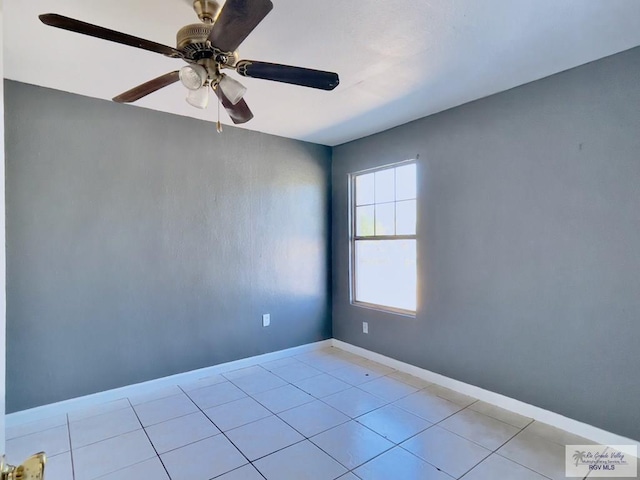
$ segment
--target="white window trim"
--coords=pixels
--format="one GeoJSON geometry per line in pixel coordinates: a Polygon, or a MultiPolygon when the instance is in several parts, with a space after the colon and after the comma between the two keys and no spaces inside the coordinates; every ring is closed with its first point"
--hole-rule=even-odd
{"type": "MultiPolygon", "coordinates": [[[[356,202],[355,187],[356,177],[361,175],[403,166],[413,164],[417,165],[418,162],[416,158],[350,173],[348,176],[349,186],[348,190],[349,202],[349,286],[350,290],[349,294],[350,304],[354,306],[412,318],[416,318],[417,310],[407,310],[383,305],[364,302],[356,300],[356,289],[355,246],[356,241],[361,240],[415,240],[417,250],[417,231],[415,235],[356,236],[356,202]]],[[[416,201],[418,195],[416,192],[416,201]]]]}

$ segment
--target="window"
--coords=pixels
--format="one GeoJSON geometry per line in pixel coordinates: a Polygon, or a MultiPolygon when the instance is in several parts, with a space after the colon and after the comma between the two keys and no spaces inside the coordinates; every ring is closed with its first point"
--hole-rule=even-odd
{"type": "Polygon", "coordinates": [[[351,175],[351,298],[353,304],[405,314],[415,314],[417,301],[416,234],[417,200],[416,177],[416,162],[412,161],[351,175]]]}

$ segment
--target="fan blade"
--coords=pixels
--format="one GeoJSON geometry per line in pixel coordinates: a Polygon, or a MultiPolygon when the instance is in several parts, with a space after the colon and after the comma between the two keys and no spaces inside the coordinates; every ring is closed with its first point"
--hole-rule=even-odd
{"type": "Polygon", "coordinates": [[[234,52],[238,47],[273,8],[272,0],[227,0],[214,24],[209,36],[209,40],[213,46],[224,52],[234,52]]]}
{"type": "Polygon", "coordinates": [[[335,73],[290,66],[263,62],[259,62],[248,60],[242,60],[236,63],[236,71],[241,75],[247,77],[269,80],[302,86],[325,90],[333,90],[339,85],[339,76],[335,73]]]}
{"type": "Polygon", "coordinates": [[[77,20],[56,14],[51,13],[40,15],[39,18],[44,24],[58,28],[90,36],[134,47],[162,54],[169,57],[176,58],[183,58],[183,54],[179,51],[171,47],[133,36],[77,20]]]}
{"type": "Polygon", "coordinates": [[[138,86],[113,98],[113,101],[119,103],[129,103],[134,102],[158,90],[179,81],[179,71],[174,71],[161,76],[138,86]]]}
{"type": "Polygon", "coordinates": [[[241,99],[237,104],[233,105],[229,99],[224,94],[220,88],[216,88],[214,91],[232,120],[236,124],[242,124],[251,120],[254,116],[244,99],[241,99]]]}

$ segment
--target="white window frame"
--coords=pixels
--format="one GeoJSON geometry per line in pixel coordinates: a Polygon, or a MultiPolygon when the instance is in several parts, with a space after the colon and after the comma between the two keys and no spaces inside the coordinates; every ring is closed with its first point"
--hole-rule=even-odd
{"type": "MultiPolygon", "coordinates": [[[[356,268],[355,247],[357,241],[362,240],[368,241],[383,240],[416,240],[416,262],[417,260],[417,225],[416,228],[416,234],[410,235],[388,235],[356,236],[356,179],[358,176],[396,168],[408,165],[415,164],[417,169],[417,159],[410,159],[404,161],[355,172],[349,174],[349,257],[350,301],[351,305],[399,315],[415,318],[418,306],[416,304],[416,311],[403,309],[380,304],[358,301],[356,298],[357,273],[356,268]]],[[[418,208],[419,204],[418,200],[419,192],[416,184],[416,203],[418,208]]],[[[416,298],[418,304],[418,294],[416,290],[416,298]]],[[[416,289],[418,281],[416,277],[416,289]]],[[[393,203],[397,203],[396,199],[393,203]]]]}

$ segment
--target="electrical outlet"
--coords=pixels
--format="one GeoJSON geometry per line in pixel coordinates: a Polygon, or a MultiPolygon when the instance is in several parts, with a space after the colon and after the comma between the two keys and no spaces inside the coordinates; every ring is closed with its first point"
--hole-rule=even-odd
{"type": "Polygon", "coordinates": [[[369,332],[368,326],[368,322],[363,322],[362,326],[363,332],[363,333],[368,334],[369,332]]]}
{"type": "Polygon", "coordinates": [[[263,314],[262,317],[262,321],[263,327],[266,327],[270,326],[270,314],[263,314]]]}

